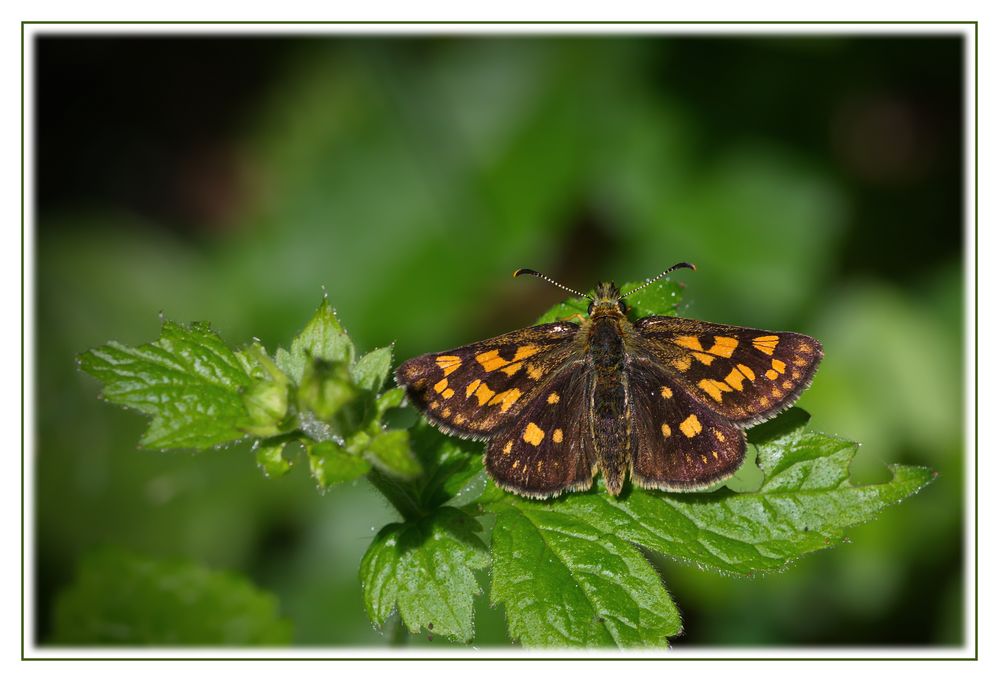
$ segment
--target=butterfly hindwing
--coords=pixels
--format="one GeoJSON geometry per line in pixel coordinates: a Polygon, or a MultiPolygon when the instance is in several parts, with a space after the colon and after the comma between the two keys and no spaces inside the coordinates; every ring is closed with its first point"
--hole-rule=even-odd
{"type": "Polygon", "coordinates": [[[592,375],[584,370],[585,363],[575,362],[566,366],[526,405],[515,419],[491,437],[485,456],[486,469],[500,487],[530,497],[549,497],[567,490],[581,490],[591,487],[595,469],[596,457],[594,453],[589,409],[592,375]]]}
{"type": "Polygon", "coordinates": [[[451,350],[423,355],[404,362],[396,371],[397,384],[406,386],[410,400],[433,424],[463,436],[483,438],[495,432],[501,425],[515,417],[573,354],[578,325],[567,322],[556,322],[527,328],[451,350]]]}
{"type": "Polygon", "coordinates": [[[729,421],[693,399],[672,375],[651,358],[636,358],[629,364],[628,377],[632,421],[631,436],[632,470],[631,475],[633,482],[640,487],[672,491],[687,491],[705,488],[731,475],[742,464],[746,447],[743,432],[729,421]]]}
{"type": "Polygon", "coordinates": [[[640,336],[642,350],[665,367],[696,401],[741,426],[747,426],[764,420],[791,405],[809,384],[822,357],[822,346],[813,338],[797,333],[777,332],[670,317],[650,316],[640,320],[634,325],[640,336]]]}

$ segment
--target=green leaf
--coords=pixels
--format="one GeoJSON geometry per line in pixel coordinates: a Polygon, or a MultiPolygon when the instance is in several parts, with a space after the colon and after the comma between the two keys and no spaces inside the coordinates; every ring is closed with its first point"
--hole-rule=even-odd
{"type": "Polygon", "coordinates": [[[267,478],[277,478],[287,473],[292,468],[292,462],[284,458],[283,453],[285,447],[287,443],[283,442],[277,444],[265,445],[261,445],[256,448],[256,462],[267,478]]]}
{"type": "Polygon", "coordinates": [[[205,448],[239,439],[245,434],[239,428],[249,420],[241,392],[252,383],[242,363],[206,322],[186,326],[165,321],[158,341],[137,347],[128,347],[115,341],[81,354],[78,359],[80,368],[104,383],[103,397],[110,402],[137,409],[153,418],[141,441],[142,446],[153,448],[205,448]]]}
{"type": "Polygon", "coordinates": [[[281,645],[291,643],[291,624],[279,616],[276,597],[258,589],[242,576],[210,570],[188,562],[149,559],[117,549],[106,549],[91,553],[84,560],[74,583],[59,595],[55,607],[54,640],[63,645],[211,645],[222,646],[245,645],[281,645]]]}
{"type": "Polygon", "coordinates": [[[627,283],[621,289],[625,296],[625,300],[630,309],[629,314],[635,320],[652,315],[675,315],[681,299],[682,290],[681,285],[665,277],[645,287],[636,293],[630,295],[629,292],[637,289],[643,283],[627,283]]]}
{"type": "Polygon", "coordinates": [[[563,512],[562,505],[583,498],[605,498],[605,494],[571,495],[559,504],[536,502],[508,495],[488,507],[497,514],[492,536],[493,573],[492,602],[505,604],[510,635],[528,646],[573,647],[608,646],[666,646],[668,637],[680,633],[680,615],[655,570],[632,544],[597,525],[563,512]]]}
{"type": "Polygon", "coordinates": [[[891,466],[892,478],[887,482],[868,485],[853,485],[849,478],[849,465],[857,451],[857,443],[811,431],[792,417],[787,420],[793,428],[758,445],[758,461],[765,477],[759,491],[738,493],[723,489],[708,494],[668,494],[635,489],[617,499],[604,495],[573,495],[552,505],[559,511],[659,553],[723,573],[744,575],[780,570],[807,553],[829,547],[834,542],[842,539],[847,528],[872,520],[887,507],[909,497],[933,480],[934,473],[925,467],[891,466]]]}
{"type": "MultiPolygon", "coordinates": [[[[493,535],[493,601],[505,602],[511,634],[529,645],[651,644],[679,631],[679,620],[669,620],[666,635],[662,624],[644,619],[639,591],[650,599],[658,590],[635,582],[648,568],[631,544],[715,571],[738,575],[781,570],[804,554],[825,548],[842,539],[847,528],[872,520],[881,511],[915,493],[935,477],[925,467],[891,466],[892,480],[870,485],[853,485],[849,478],[849,466],[858,444],[807,430],[807,413],[796,409],[774,422],[751,435],[757,444],[763,481],[757,491],[737,493],[724,489],[705,494],[671,494],[632,489],[615,499],[599,487],[596,492],[568,495],[553,501],[537,502],[504,493],[493,486],[479,501],[498,516],[493,535]],[[593,613],[602,613],[606,623],[635,625],[615,631],[594,627],[593,613]],[[624,593],[606,600],[605,579],[624,593]],[[592,567],[601,567],[593,578],[592,567]]],[[[664,590],[656,598],[669,602],[664,590]]],[[[676,613],[657,608],[657,614],[676,613]]]]}
{"type": "Polygon", "coordinates": [[[354,356],[353,344],[338,320],[325,295],[315,314],[302,331],[292,342],[290,352],[280,348],[276,354],[277,365],[297,383],[301,381],[307,364],[313,359],[324,360],[330,362],[341,362],[352,363],[354,356]]]}
{"type": "Polygon", "coordinates": [[[411,479],[418,477],[422,472],[422,467],[410,448],[409,435],[406,430],[389,430],[377,434],[368,442],[364,449],[364,455],[370,462],[383,471],[398,478],[411,479]]]}
{"type": "MultiPolygon", "coordinates": [[[[297,392],[297,398],[300,409],[309,411],[321,420],[328,421],[345,407],[361,397],[361,392],[351,379],[349,369],[345,362],[332,362],[317,359],[308,363],[304,369],[297,392]]],[[[343,423],[340,427],[347,427],[343,423]]],[[[340,430],[341,435],[346,435],[340,430]]]]}
{"type": "Polygon", "coordinates": [[[375,403],[377,416],[381,417],[388,410],[399,407],[402,403],[405,396],[405,389],[401,387],[394,387],[377,396],[375,403]]]}
{"type": "Polygon", "coordinates": [[[473,571],[484,568],[489,564],[488,552],[476,533],[482,529],[472,517],[453,507],[440,507],[431,514],[418,520],[387,525],[378,533],[362,559],[360,571],[365,607],[372,622],[381,626],[396,608],[410,632],[417,633],[422,628],[461,641],[470,641],[474,635],[473,598],[481,592],[473,571]]]}
{"type": "Polygon", "coordinates": [[[543,324],[571,318],[577,315],[587,315],[589,303],[589,299],[573,297],[565,300],[552,307],[536,320],[535,324],[543,324]]]}
{"type": "Polygon", "coordinates": [[[367,390],[376,391],[380,389],[389,375],[392,362],[392,347],[388,346],[374,350],[361,357],[351,368],[351,375],[356,385],[367,390]]]}
{"type": "Polygon", "coordinates": [[[282,423],[288,413],[289,401],[289,387],[286,381],[280,381],[263,380],[255,383],[248,388],[243,395],[244,404],[248,417],[247,422],[242,425],[244,430],[250,434],[262,437],[271,437],[282,432],[282,423]]]}
{"type": "Polygon", "coordinates": [[[322,441],[307,445],[307,450],[312,476],[320,487],[324,489],[336,484],[356,479],[369,471],[372,466],[363,458],[351,453],[333,441],[322,441]]]}

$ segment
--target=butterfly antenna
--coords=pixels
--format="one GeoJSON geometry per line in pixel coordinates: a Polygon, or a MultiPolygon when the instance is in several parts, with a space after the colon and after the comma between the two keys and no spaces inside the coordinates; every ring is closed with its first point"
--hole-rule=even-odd
{"type": "Polygon", "coordinates": [[[518,277],[522,275],[530,275],[541,279],[555,286],[573,294],[579,297],[586,298],[592,300],[592,297],[563,285],[547,276],[535,270],[524,268],[519,268],[513,273],[513,277],[518,277]]]}
{"type": "Polygon", "coordinates": [[[675,270],[684,268],[696,271],[695,265],[685,262],[680,262],[673,265],[661,273],[654,277],[646,280],[643,284],[623,295],[622,298],[629,296],[659,280],[675,270]]]}

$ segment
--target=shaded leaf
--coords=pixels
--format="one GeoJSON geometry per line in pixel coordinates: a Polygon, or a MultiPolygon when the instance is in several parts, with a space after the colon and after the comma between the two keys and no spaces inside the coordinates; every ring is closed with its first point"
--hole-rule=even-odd
{"type": "Polygon", "coordinates": [[[320,487],[325,488],[335,484],[353,480],[367,473],[372,466],[362,457],[352,454],[333,441],[322,441],[307,445],[307,451],[312,475],[320,487]]]}
{"type": "Polygon", "coordinates": [[[413,453],[410,447],[408,431],[400,430],[389,430],[377,434],[365,446],[364,453],[369,461],[383,471],[398,478],[411,479],[420,475],[422,468],[419,461],[413,453]]]}

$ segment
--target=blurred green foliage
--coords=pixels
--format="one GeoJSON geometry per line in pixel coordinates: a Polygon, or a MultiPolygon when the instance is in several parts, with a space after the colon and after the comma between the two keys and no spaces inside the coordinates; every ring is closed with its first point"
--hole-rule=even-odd
{"type": "Polygon", "coordinates": [[[64,645],[141,645],[180,646],[286,645],[291,641],[292,624],[279,617],[277,601],[272,595],[262,594],[240,576],[211,571],[186,562],[149,560],[115,548],[93,551],[84,558],[77,581],[61,594],[56,606],[55,642],[64,645]]]}
{"type": "MultiPolygon", "coordinates": [[[[211,568],[236,570],[276,596],[298,644],[385,644],[366,616],[356,569],[377,530],[398,517],[363,481],[319,497],[301,469],[274,481],[261,478],[247,446],[193,456],[137,450],[145,421],[96,401],[97,384],[74,369],[74,355],[112,338],[133,346],[157,335],[159,311],[176,320],[210,319],[226,340],[257,337],[270,349],[292,337],[325,285],[359,348],[395,345],[396,359],[457,345],[526,325],[562,296],[537,282],[509,280],[509,271],[527,264],[583,290],[600,278],[639,279],[679,259],[694,262],[679,314],[715,321],[805,332],[823,341],[827,357],[800,404],[815,415],[811,427],[863,443],[852,469],[855,478],[877,481],[886,462],[929,465],[941,474],[933,487],[850,534],[853,544],[807,558],[782,574],[752,581],[716,576],[667,561],[657,566],[684,610],[685,636],[675,644],[953,644],[962,640],[963,479],[960,42],[941,38],[488,38],[127,41],[52,37],[39,45],[39,221],[36,234],[36,606],[39,642],[53,642],[56,596],[70,585],[86,551],[109,543],[154,557],[184,557],[211,568]]],[[[475,644],[505,643],[503,615],[478,597],[475,644]]]]}

